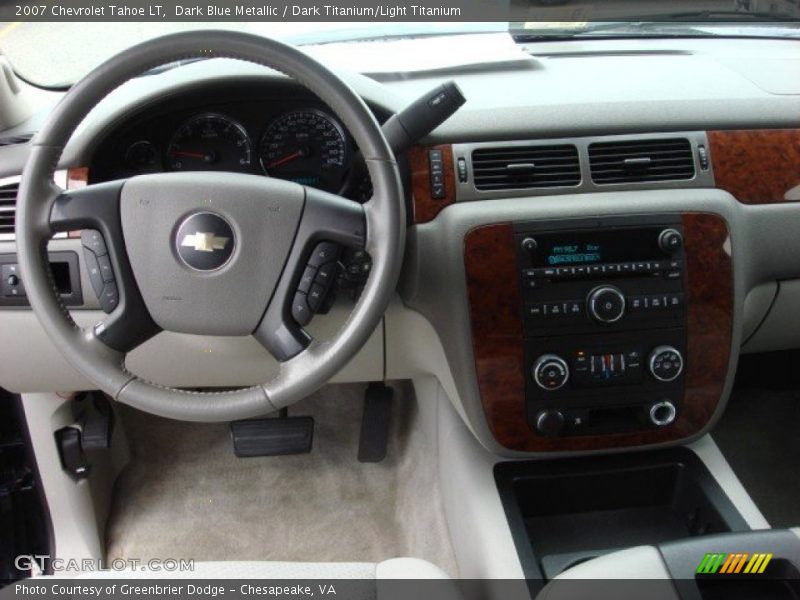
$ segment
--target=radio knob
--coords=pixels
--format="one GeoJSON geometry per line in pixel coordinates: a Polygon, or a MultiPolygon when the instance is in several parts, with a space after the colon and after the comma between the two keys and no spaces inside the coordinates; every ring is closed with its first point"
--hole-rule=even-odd
{"type": "Polygon", "coordinates": [[[671,382],[678,378],[683,370],[683,358],[680,352],[676,348],[665,345],[656,347],[651,353],[648,360],[649,371],[654,378],[662,382],[671,382]]]}
{"type": "Polygon", "coordinates": [[[588,310],[591,316],[598,321],[602,323],[613,323],[617,321],[624,315],[626,304],[625,297],[619,288],[612,286],[601,286],[591,291],[588,296],[587,301],[588,310]]]}
{"type": "Polygon", "coordinates": [[[659,236],[658,241],[659,247],[665,252],[669,254],[673,254],[681,248],[683,243],[683,239],[682,235],[678,230],[670,228],[662,231],[659,236]]]}
{"type": "Polygon", "coordinates": [[[551,391],[558,390],[566,384],[569,378],[569,369],[567,364],[563,359],[556,355],[552,354],[546,354],[539,357],[534,363],[532,367],[532,375],[535,382],[539,387],[547,391],[551,391]]]}
{"type": "Polygon", "coordinates": [[[538,243],[533,237],[527,237],[522,240],[521,245],[522,249],[528,253],[532,254],[536,251],[538,247],[538,243]]]}
{"type": "Polygon", "coordinates": [[[536,428],[539,433],[546,437],[556,437],[561,431],[564,425],[565,421],[564,415],[558,410],[552,409],[547,409],[539,412],[536,418],[536,428]]]}

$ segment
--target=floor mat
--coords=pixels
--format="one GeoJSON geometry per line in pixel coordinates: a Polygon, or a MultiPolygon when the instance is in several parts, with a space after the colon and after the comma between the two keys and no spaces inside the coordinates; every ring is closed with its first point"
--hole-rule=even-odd
{"type": "Polygon", "coordinates": [[[398,556],[412,556],[429,560],[455,576],[456,569],[443,512],[438,483],[436,453],[424,437],[410,393],[395,394],[389,457],[379,464],[363,464],[356,461],[364,387],[359,385],[329,386],[289,410],[292,415],[312,415],[316,422],[313,451],[305,455],[237,459],[233,454],[228,424],[184,423],[155,417],[126,407],[121,416],[131,443],[132,460],[118,480],[107,535],[108,558],[191,558],[198,560],[368,561],[375,562],[398,556]]]}
{"type": "Polygon", "coordinates": [[[756,388],[736,389],[721,420],[712,434],[731,466],[766,518],[773,527],[800,527],[800,391],[770,391],[756,388]]]}

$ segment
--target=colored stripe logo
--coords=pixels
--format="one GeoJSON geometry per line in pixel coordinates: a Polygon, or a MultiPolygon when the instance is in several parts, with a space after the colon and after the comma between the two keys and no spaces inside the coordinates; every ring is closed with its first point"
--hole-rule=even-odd
{"type": "Polygon", "coordinates": [[[764,573],[768,565],[773,557],[773,553],[707,553],[702,560],[695,573],[702,574],[760,574],[764,573]]]}

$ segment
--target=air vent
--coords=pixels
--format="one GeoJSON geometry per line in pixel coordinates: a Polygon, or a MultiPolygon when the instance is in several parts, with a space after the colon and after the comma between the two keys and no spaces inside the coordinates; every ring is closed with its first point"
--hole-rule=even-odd
{"type": "Polygon", "coordinates": [[[4,234],[9,235],[14,235],[15,219],[15,211],[16,201],[19,184],[18,182],[9,183],[0,186],[0,237],[4,234]]]}
{"type": "Polygon", "coordinates": [[[597,143],[589,144],[590,169],[593,181],[598,184],[613,184],[692,179],[696,175],[692,151],[689,140],[680,138],[669,139],[665,138],[597,143]]]}
{"type": "Polygon", "coordinates": [[[34,134],[32,133],[25,133],[27,134],[22,134],[0,138],[0,147],[7,146],[22,144],[26,143],[32,139],[34,134]]]}
{"type": "Polygon", "coordinates": [[[475,188],[479,190],[488,191],[517,189],[577,186],[581,180],[580,165],[577,148],[573,145],[546,146],[533,145],[531,146],[511,146],[475,149],[472,154],[472,164],[475,188]]]}

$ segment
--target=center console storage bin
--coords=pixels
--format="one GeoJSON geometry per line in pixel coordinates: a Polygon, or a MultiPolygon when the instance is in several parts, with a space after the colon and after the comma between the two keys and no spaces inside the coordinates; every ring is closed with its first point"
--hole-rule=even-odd
{"type": "Polygon", "coordinates": [[[550,461],[500,462],[495,468],[496,481],[526,575],[530,579],[549,579],[571,566],[608,552],[632,546],[650,544],[709,534],[749,530],[747,524],[697,456],[688,449],[680,448],[654,452],[550,461]]]}

